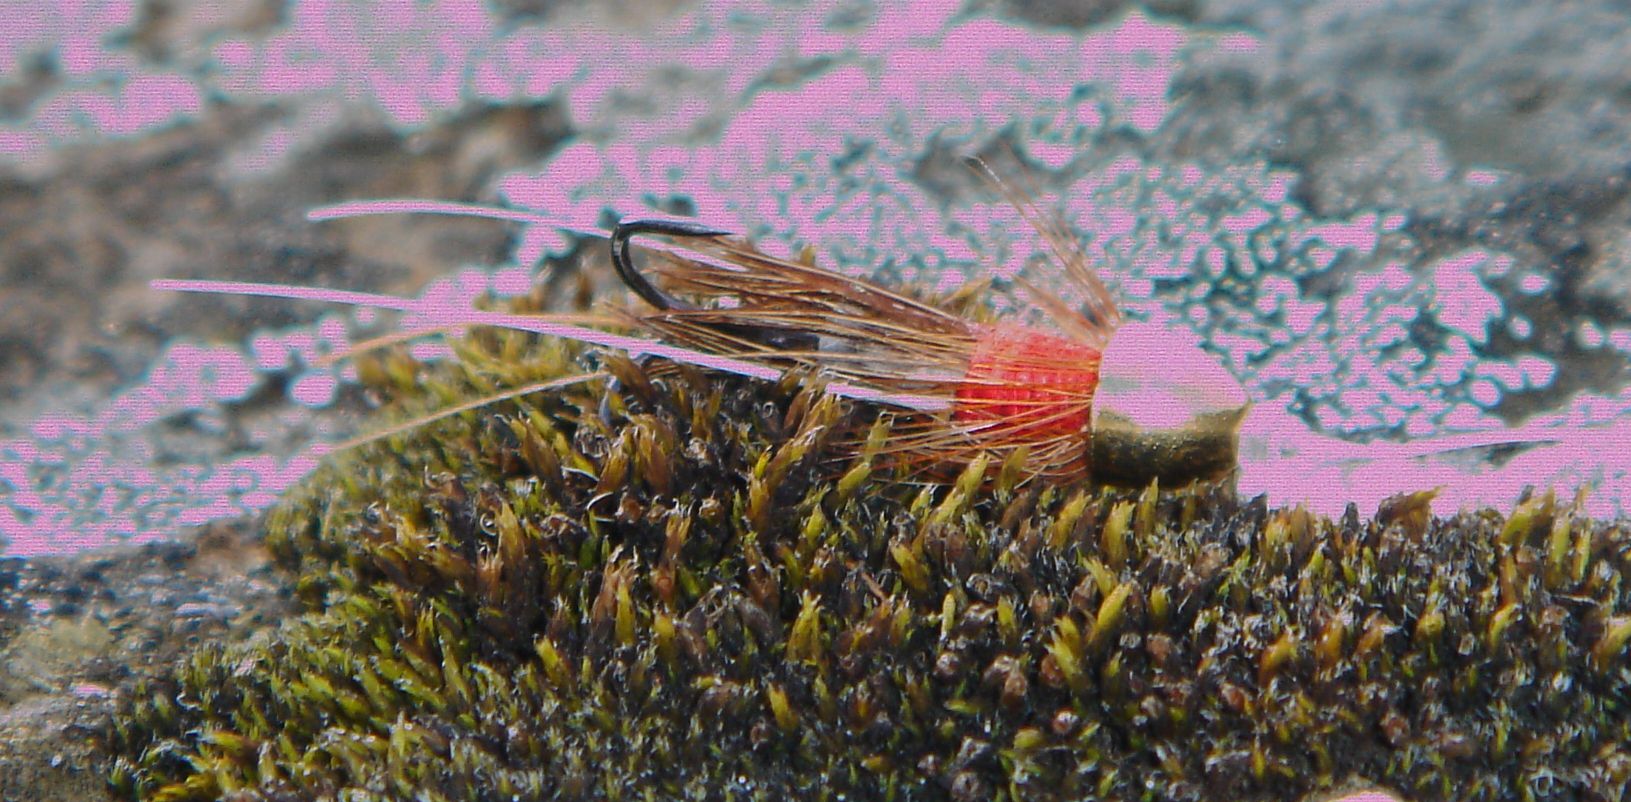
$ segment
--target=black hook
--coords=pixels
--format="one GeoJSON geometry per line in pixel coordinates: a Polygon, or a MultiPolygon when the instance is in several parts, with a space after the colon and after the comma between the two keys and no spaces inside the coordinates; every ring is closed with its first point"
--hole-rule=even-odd
{"type": "MultiPolygon", "coordinates": [[[[690,221],[655,218],[636,218],[619,221],[610,238],[613,262],[618,274],[632,291],[661,311],[700,311],[700,307],[672,297],[653,286],[635,267],[629,251],[631,238],[637,235],[650,234],[680,237],[711,237],[724,236],[731,233],[690,221]]],[[[819,336],[809,332],[794,332],[743,325],[720,324],[720,329],[781,350],[815,350],[819,345],[819,336]]]]}
{"type": "Polygon", "coordinates": [[[614,264],[619,275],[630,289],[659,310],[695,311],[697,307],[669,296],[654,286],[634,267],[629,250],[631,237],[642,234],[654,234],[681,237],[709,237],[722,236],[730,233],[689,221],[653,218],[625,218],[616,225],[609,240],[614,264]]]}

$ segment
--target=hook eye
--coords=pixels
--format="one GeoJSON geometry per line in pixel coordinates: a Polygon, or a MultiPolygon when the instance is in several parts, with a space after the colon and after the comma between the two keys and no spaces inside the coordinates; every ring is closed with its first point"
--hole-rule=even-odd
{"type": "Polygon", "coordinates": [[[633,236],[648,234],[678,237],[717,237],[731,233],[690,221],[654,218],[626,218],[617,224],[609,240],[614,264],[619,276],[632,291],[659,310],[694,311],[697,307],[674,298],[655,287],[634,266],[630,252],[630,242],[633,236]]]}

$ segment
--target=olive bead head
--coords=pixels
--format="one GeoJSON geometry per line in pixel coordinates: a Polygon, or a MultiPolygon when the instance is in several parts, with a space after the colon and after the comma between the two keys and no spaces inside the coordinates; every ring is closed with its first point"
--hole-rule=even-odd
{"type": "Polygon", "coordinates": [[[1098,384],[1092,405],[1089,447],[1092,473],[1099,482],[1139,486],[1155,479],[1168,486],[1221,477],[1236,468],[1239,448],[1239,428],[1250,403],[1239,381],[1203,350],[1190,332],[1147,322],[1128,322],[1117,328],[1101,356],[1098,384]]]}

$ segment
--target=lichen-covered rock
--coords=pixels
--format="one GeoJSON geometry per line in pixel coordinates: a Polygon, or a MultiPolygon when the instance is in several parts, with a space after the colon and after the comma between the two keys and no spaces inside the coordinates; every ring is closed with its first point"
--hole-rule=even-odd
{"type": "MultiPolygon", "coordinates": [[[[1026,482],[1014,467],[974,464],[952,482],[924,485],[887,459],[891,425],[874,408],[841,403],[796,378],[768,386],[607,355],[599,363],[616,382],[578,385],[417,428],[336,460],[270,516],[270,546],[297,579],[307,610],[251,646],[207,648],[126,707],[114,786],[135,799],[1040,799],[1281,800],[1371,782],[1413,799],[1615,799],[1631,778],[1631,665],[1624,654],[1631,635],[1631,531],[1578,517],[1549,496],[1526,499],[1509,519],[1490,512],[1433,519],[1423,494],[1401,498],[1372,521],[1269,510],[1216,485],[1132,492],[1026,482]]],[[[393,355],[364,365],[363,375],[427,407],[572,370],[568,349],[501,331],[463,342],[460,364],[427,369],[393,355]]]]}

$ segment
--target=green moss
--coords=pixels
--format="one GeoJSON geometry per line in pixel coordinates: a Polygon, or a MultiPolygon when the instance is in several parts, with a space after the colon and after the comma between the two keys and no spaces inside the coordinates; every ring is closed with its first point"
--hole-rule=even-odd
{"type": "MultiPolygon", "coordinates": [[[[1420,799],[1612,799],[1631,779],[1631,624],[1631,532],[1580,518],[1546,496],[1525,501],[1510,520],[1489,512],[1431,519],[1422,496],[1403,498],[1374,521],[1269,511],[1218,486],[1132,492],[1021,483],[1010,466],[979,466],[948,486],[920,487],[875,456],[889,438],[874,409],[839,403],[792,379],[774,387],[605,357],[617,386],[581,385],[441,421],[336,459],[269,517],[269,544],[293,577],[308,611],[249,647],[205,649],[127,704],[114,786],[132,799],[631,799],[1290,799],[1364,779],[1420,799]]],[[[362,371],[380,385],[411,389],[404,414],[573,370],[566,349],[488,332],[461,345],[462,362],[429,370],[392,356],[362,371]]]]}

